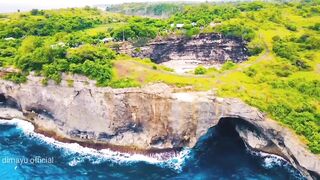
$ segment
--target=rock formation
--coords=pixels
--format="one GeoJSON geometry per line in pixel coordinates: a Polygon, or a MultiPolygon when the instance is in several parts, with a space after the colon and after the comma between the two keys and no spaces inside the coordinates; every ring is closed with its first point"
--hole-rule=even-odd
{"type": "Polygon", "coordinates": [[[241,62],[247,59],[248,55],[245,42],[239,38],[234,37],[230,37],[219,34],[201,34],[197,36],[190,38],[183,37],[175,38],[171,38],[160,40],[156,40],[146,44],[146,45],[140,47],[136,46],[124,46],[120,51],[121,53],[125,53],[135,57],[145,58],[149,58],[157,63],[161,63],[169,61],[185,61],[196,60],[204,64],[215,64],[219,63],[221,64],[228,60],[231,60],[236,63],[241,62]]]}
{"type": "Polygon", "coordinates": [[[215,126],[222,120],[231,120],[240,136],[249,148],[282,156],[309,178],[313,177],[319,177],[320,167],[320,161],[319,156],[310,153],[304,145],[287,129],[268,119],[257,109],[249,106],[237,99],[221,98],[216,97],[213,92],[177,92],[172,88],[164,84],[153,84],[140,88],[115,89],[95,87],[93,83],[80,76],[75,76],[74,87],[70,87],[64,79],[59,86],[52,83],[45,87],[40,84],[40,77],[29,76],[29,83],[18,85],[4,80],[0,80],[0,100],[1,104],[0,117],[8,119],[16,117],[28,120],[34,124],[38,132],[54,136],[61,139],[79,142],[90,142],[96,145],[109,145],[109,147],[126,147],[131,150],[149,151],[178,149],[182,147],[193,147],[199,138],[206,134],[209,128],[215,126]],[[15,114],[12,109],[16,109],[15,114]]]}

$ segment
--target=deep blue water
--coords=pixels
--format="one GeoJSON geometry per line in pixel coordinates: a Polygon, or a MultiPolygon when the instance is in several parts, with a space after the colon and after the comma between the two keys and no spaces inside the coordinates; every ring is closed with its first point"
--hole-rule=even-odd
{"type": "Polygon", "coordinates": [[[22,121],[15,121],[19,125],[5,123],[5,121],[0,121],[0,175],[1,179],[52,179],[56,180],[61,179],[200,179],[289,179],[303,179],[297,171],[284,161],[276,157],[255,155],[247,151],[242,141],[235,133],[228,130],[211,129],[205,137],[197,144],[195,148],[189,151],[185,154],[166,162],[160,162],[154,159],[145,157],[140,155],[130,156],[113,152],[107,150],[99,151],[81,147],[76,144],[68,144],[56,142],[52,139],[33,133],[32,128],[30,124],[22,121]],[[17,162],[19,159],[22,163],[17,162]]]}

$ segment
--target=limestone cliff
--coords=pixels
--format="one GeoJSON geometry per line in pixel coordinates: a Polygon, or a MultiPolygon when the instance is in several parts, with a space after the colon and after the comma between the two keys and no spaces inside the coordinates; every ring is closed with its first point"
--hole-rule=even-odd
{"type": "Polygon", "coordinates": [[[248,54],[247,50],[245,46],[247,42],[245,42],[239,38],[225,36],[221,34],[214,34],[201,34],[197,36],[190,38],[182,37],[166,38],[168,39],[155,40],[143,46],[123,46],[120,50],[121,54],[122,53],[128,54],[134,57],[149,58],[157,63],[161,63],[169,61],[195,61],[201,64],[221,64],[228,60],[232,60],[234,62],[242,62],[248,58],[248,54]]]}
{"type": "Polygon", "coordinates": [[[141,150],[148,151],[178,149],[182,147],[193,147],[201,136],[205,135],[209,128],[215,126],[222,120],[232,120],[237,131],[249,148],[279,155],[286,159],[308,177],[319,176],[320,168],[320,162],[319,157],[309,152],[290,131],[265,117],[260,111],[236,99],[221,98],[215,97],[213,92],[177,92],[172,88],[164,84],[154,84],[139,88],[116,89],[95,87],[93,83],[81,77],[76,78],[73,87],[69,87],[66,81],[62,81],[61,85],[50,84],[45,87],[41,85],[40,78],[31,76],[26,84],[19,85],[1,80],[0,85],[0,101],[2,105],[0,111],[0,117],[8,119],[15,117],[22,118],[32,122],[40,132],[54,136],[58,138],[72,140],[78,142],[90,142],[96,145],[109,145],[109,147],[127,147],[132,150],[141,150]],[[12,108],[19,110],[13,114],[12,108]]]}

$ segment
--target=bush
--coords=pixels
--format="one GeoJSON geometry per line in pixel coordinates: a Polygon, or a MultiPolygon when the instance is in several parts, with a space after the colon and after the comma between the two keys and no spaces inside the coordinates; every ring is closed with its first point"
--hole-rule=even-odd
{"type": "Polygon", "coordinates": [[[285,26],[288,30],[293,31],[297,31],[297,27],[293,24],[286,24],[285,26]]]}
{"type": "Polygon", "coordinates": [[[264,8],[264,4],[262,2],[258,2],[257,1],[249,3],[244,3],[240,4],[238,8],[242,11],[256,11],[260,10],[264,8]]]}
{"type": "Polygon", "coordinates": [[[131,22],[127,25],[116,28],[111,31],[111,34],[113,38],[119,41],[124,40],[137,40],[141,39],[143,40],[142,44],[145,44],[147,39],[150,38],[155,38],[157,35],[157,28],[149,24],[147,25],[142,22],[136,23],[138,22],[131,22]]]}
{"type": "Polygon", "coordinates": [[[186,35],[189,39],[190,38],[195,35],[198,34],[199,34],[200,30],[198,27],[194,27],[194,28],[189,29],[186,31],[186,35]]]}
{"type": "Polygon", "coordinates": [[[54,80],[56,84],[59,84],[61,81],[62,80],[61,73],[58,69],[59,68],[55,65],[57,64],[47,64],[49,65],[44,65],[43,70],[43,74],[46,78],[54,80]]]}
{"type": "Polygon", "coordinates": [[[245,74],[250,77],[254,77],[257,73],[256,69],[255,69],[251,67],[250,67],[244,71],[245,74]]]}
{"type": "Polygon", "coordinates": [[[316,49],[320,49],[320,40],[319,38],[308,34],[305,34],[303,35],[295,41],[298,43],[299,43],[300,47],[308,50],[316,49]]]}
{"type": "Polygon", "coordinates": [[[276,35],[277,36],[273,36],[272,39],[274,41],[280,41],[281,40],[280,36],[276,35]]]}
{"type": "Polygon", "coordinates": [[[308,27],[311,29],[316,31],[320,31],[320,23],[316,23],[315,25],[308,27]]]}
{"type": "Polygon", "coordinates": [[[224,71],[224,70],[228,70],[232,69],[237,65],[231,61],[226,61],[222,66],[221,70],[224,71]]]}
{"type": "Polygon", "coordinates": [[[26,74],[25,74],[18,72],[17,73],[15,72],[11,73],[10,73],[4,76],[4,79],[7,80],[11,81],[18,84],[25,83],[27,81],[27,77],[26,74]]]}
{"type": "Polygon", "coordinates": [[[264,46],[262,42],[257,40],[253,41],[251,41],[248,46],[248,51],[251,56],[257,55],[261,53],[264,49],[264,46]]]}
{"type": "Polygon", "coordinates": [[[96,80],[98,86],[107,86],[110,81],[112,77],[112,75],[111,64],[104,64],[101,62],[95,62],[88,60],[87,60],[82,64],[77,66],[77,67],[74,71],[77,73],[83,74],[87,76],[92,79],[96,80]]]}
{"type": "Polygon", "coordinates": [[[108,85],[113,88],[121,88],[134,87],[138,87],[140,86],[139,83],[134,80],[130,78],[123,78],[125,79],[120,79],[115,81],[111,81],[108,85]]]}
{"type": "Polygon", "coordinates": [[[43,10],[33,9],[30,11],[31,16],[32,15],[43,15],[44,13],[44,11],[43,10]]]}
{"type": "Polygon", "coordinates": [[[71,79],[67,79],[67,83],[68,87],[73,87],[74,82],[75,81],[71,79]]]}
{"type": "Polygon", "coordinates": [[[199,66],[195,68],[194,73],[194,74],[199,75],[205,74],[207,71],[207,69],[206,68],[202,66],[199,66]]]}
{"type": "Polygon", "coordinates": [[[152,69],[157,70],[158,69],[156,65],[154,65],[153,64],[152,69]]]}
{"type": "Polygon", "coordinates": [[[239,37],[243,39],[248,41],[252,40],[255,36],[255,31],[252,29],[244,25],[240,24],[227,24],[225,25],[219,26],[217,29],[217,31],[222,33],[226,35],[227,36],[232,36],[239,37]]]}

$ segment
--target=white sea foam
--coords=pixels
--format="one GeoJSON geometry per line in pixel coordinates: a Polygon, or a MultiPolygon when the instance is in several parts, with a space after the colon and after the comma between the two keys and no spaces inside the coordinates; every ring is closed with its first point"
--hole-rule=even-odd
{"type": "Polygon", "coordinates": [[[251,154],[255,156],[257,156],[263,159],[263,161],[262,166],[267,169],[270,169],[278,166],[278,167],[282,166],[281,167],[285,168],[298,179],[304,179],[304,178],[300,172],[295,170],[294,168],[288,161],[280,156],[272,154],[261,152],[254,151],[247,147],[246,146],[247,151],[251,154]]]}
{"type": "Polygon", "coordinates": [[[253,155],[261,157],[263,160],[263,167],[268,168],[268,169],[272,168],[276,166],[289,166],[290,164],[289,162],[280,156],[279,156],[272,154],[261,152],[253,151],[248,149],[249,152],[253,155]]]}
{"type": "Polygon", "coordinates": [[[271,168],[275,166],[281,166],[281,163],[282,165],[284,161],[282,160],[278,157],[275,157],[270,155],[265,157],[264,156],[264,161],[263,166],[266,168],[271,168]]]}
{"type": "Polygon", "coordinates": [[[109,161],[119,164],[130,164],[136,162],[145,162],[149,164],[153,164],[158,166],[170,168],[177,171],[181,171],[186,158],[188,158],[190,154],[190,149],[185,149],[178,153],[177,153],[171,158],[167,160],[160,160],[156,155],[152,157],[140,154],[133,154],[116,152],[109,149],[96,150],[96,149],[84,147],[76,143],[65,143],[57,141],[54,139],[34,132],[34,126],[29,122],[23,120],[17,119],[11,120],[0,120],[0,124],[9,124],[17,126],[17,128],[21,129],[30,138],[34,138],[42,143],[47,144],[56,149],[60,149],[64,156],[69,160],[68,164],[71,166],[75,166],[80,163],[82,163],[85,159],[89,160],[93,164],[98,164],[102,162],[109,161]]]}
{"type": "Polygon", "coordinates": [[[34,132],[34,126],[29,122],[18,119],[6,120],[4,120],[0,119],[0,124],[9,125],[13,125],[17,126],[17,128],[21,129],[25,132],[27,133],[30,132],[34,132]]]}

